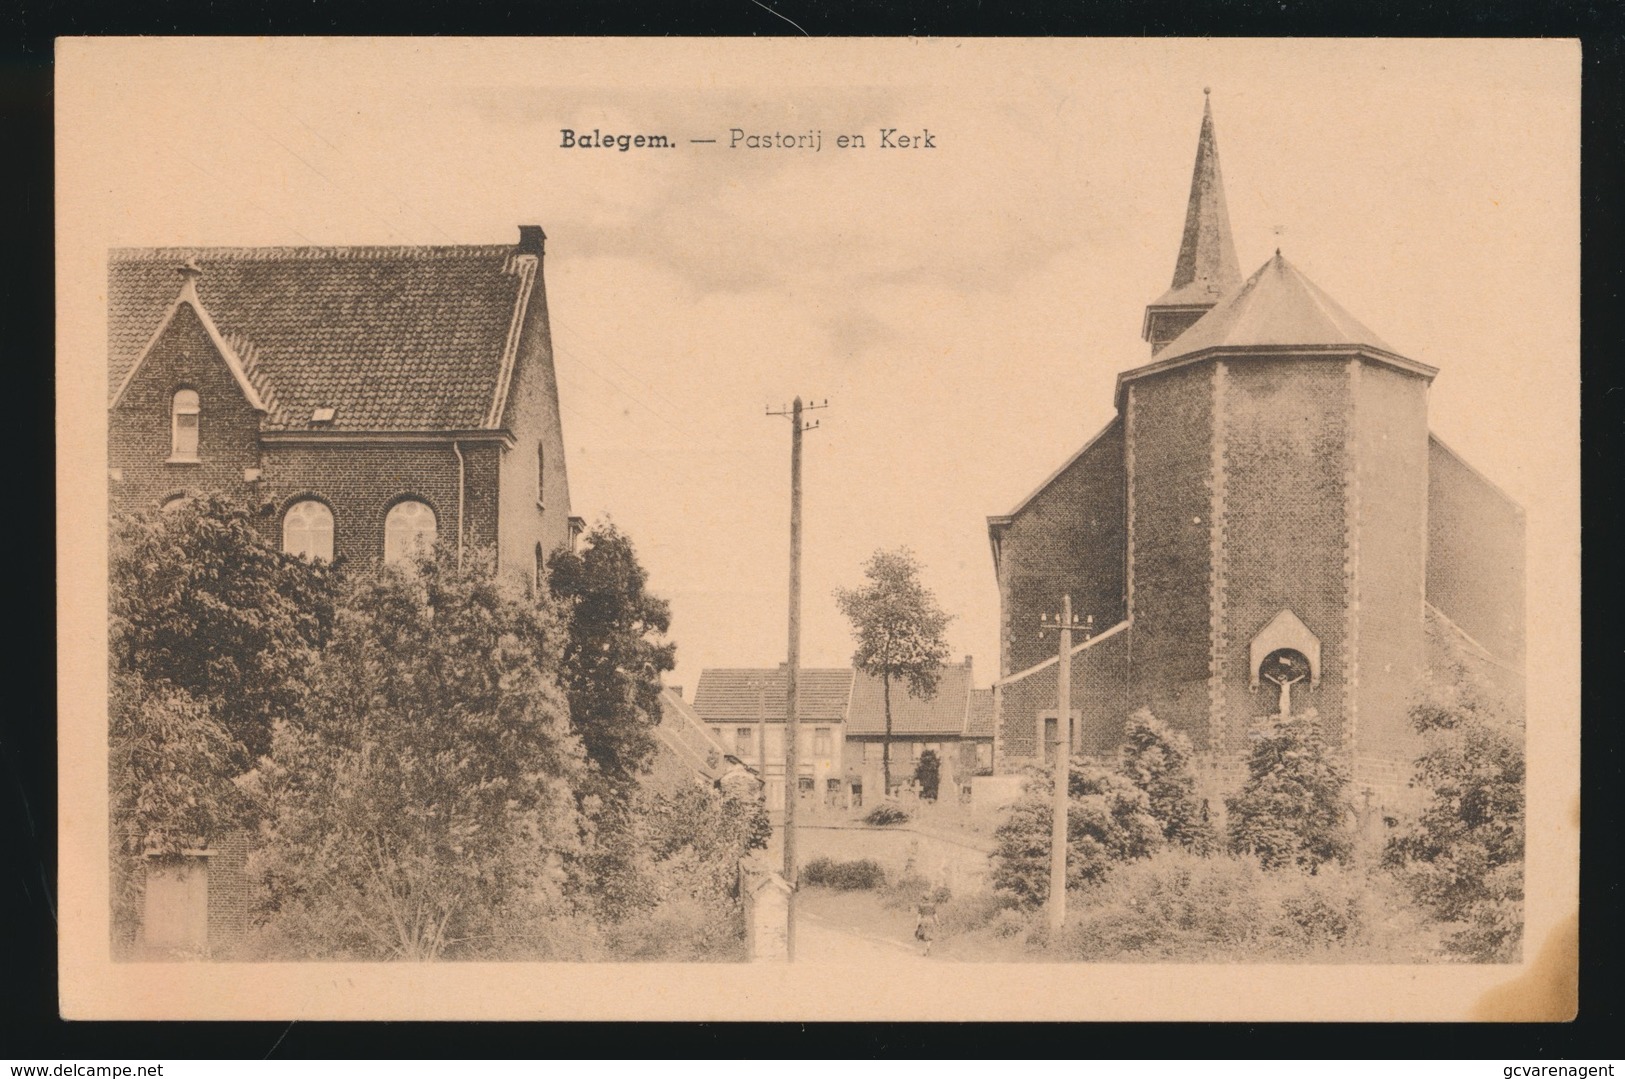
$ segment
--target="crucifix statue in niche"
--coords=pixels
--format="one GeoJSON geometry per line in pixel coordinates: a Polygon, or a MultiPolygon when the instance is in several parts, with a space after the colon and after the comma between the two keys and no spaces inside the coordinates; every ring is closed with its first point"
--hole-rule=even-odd
{"type": "Polygon", "coordinates": [[[1266,657],[1260,667],[1260,677],[1279,686],[1279,714],[1283,719],[1291,715],[1291,687],[1309,677],[1310,669],[1308,659],[1294,649],[1279,649],[1266,657]]]}

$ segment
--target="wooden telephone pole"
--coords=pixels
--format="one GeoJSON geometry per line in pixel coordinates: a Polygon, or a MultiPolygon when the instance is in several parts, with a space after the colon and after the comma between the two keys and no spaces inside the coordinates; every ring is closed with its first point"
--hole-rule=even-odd
{"type": "Polygon", "coordinates": [[[787,960],[795,959],[795,914],[797,883],[795,812],[799,794],[799,743],[798,690],[800,631],[801,493],[802,434],[818,426],[817,422],[803,424],[803,410],[826,408],[828,403],[805,406],[798,395],[790,409],[766,413],[772,416],[788,416],[792,425],[789,613],[786,697],[783,861],[783,875],[789,887],[786,944],[787,960]]]}
{"type": "Polygon", "coordinates": [[[1063,611],[1052,624],[1048,615],[1041,616],[1041,634],[1052,626],[1060,632],[1057,676],[1058,692],[1056,730],[1054,741],[1054,778],[1049,895],[1046,914],[1052,941],[1064,925],[1066,913],[1067,843],[1069,804],[1070,753],[1073,734],[1071,722],[1071,669],[1072,635],[1075,630],[1082,631],[1088,640],[1092,630],[1092,615],[1080,624],[1073,621],[1070,593],[1063,596],[1063,611]]]}

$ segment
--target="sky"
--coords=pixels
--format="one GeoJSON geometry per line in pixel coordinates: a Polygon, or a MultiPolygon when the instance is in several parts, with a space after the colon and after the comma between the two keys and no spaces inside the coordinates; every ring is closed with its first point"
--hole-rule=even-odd
{"type": "Polygon", "coordinates": [[[1577,601],[1579,49],[1568,42],[755,40],[225,40],[65,41],[58,55],[59,282],[63,413],[90,417],[76,444],[94,458],[96,408],[105,398],[105,254],[108,246],[512,243],[520,224],[542,224],[549,237],[544,265],[574,511],[592,521],[608,517],[633,538],[655,591],[672,602],[678,683],[690,694],[703,667],[773,665],[785,658],[790,436],[787,421],[765,415],[798,396],[829,403],[805,443],[803,665],[844,666],[853,646],[831,590],[860,583],[864,559],[879,548],[912,547],[946,611],[953,656],[974,656],[977,685],[997,677],[997,598],[985,518],[1007,512],[1111,418],[1114,376],[1149,359],[1139,335],[1143,308],[1170,284],[1207,87],[1242,275],[1251,275],[1276,249],[1399,352],[1441,370],[1429,397],[1433,430],[1529,510],[1532,609],[1577,601]],[[627,151],[560,147],[562,129],[671,136],[673,148],[627,151]],[[729,148],[732,132],[822,136],[822,150],[729,148]],[[932,133],[932,148],[880,147],[880,129],[932,133]],[[836,148],[841,133],[864,135],[864,150],[836,148]]]}

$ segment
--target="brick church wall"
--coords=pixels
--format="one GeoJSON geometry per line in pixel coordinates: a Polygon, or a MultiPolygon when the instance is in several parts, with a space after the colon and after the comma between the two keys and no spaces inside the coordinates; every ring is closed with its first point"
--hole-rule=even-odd
{"type": "MultiPolygon", "coordinates": [[[[1347,450],[1352,397],[1346,360],[1249,357],[1227,364],[1224,425],[1225,506],[1224,689],[1222,706],[1228,711],[1226,752],[1243,750],[1250,725],[1276,710],[1278,698],[1273,686],[1250,692],[1249,645],[1260,629],[1284,607],[1293,610],[1322,642],[1322,677],[1318,691],[1295,690],[1293,707],[1314,706],[1330,731],[1339,731],[1343,723],[1347,580],[1345,575],[1347,450]]],[[[1136,669],[1141,648],[1136,640],[1136,669]]]]}
{"type": "Polygon", "coordinates": [[[1358,606],[1352,614],[1358,652],[1355,704],[1351,717],[1354,756],[1407,761],[1417,750],[1406,707],[1426,663],[1420,609],[1424,592],[1425,534],[1427,526],[1427,387],[1423,379],[1372,363],[1361,363],[1351,376],[1355,390],[1355,455],[1358,515],[1357,558],[1358,606]]]}
{"type": "Polygon", "coordinates": [[[1196,364],[1130,383],[1127,395],[1129,475],[1131,605],[1133,625],[1132,647],[1129,659],[1130,707],[1148,706],[1158,718],[1187,734],[1197,746],[1205,744],[1208,719],[1210,530],[1212,406],[1212,377],[1207,365],[1196,364]]]}
{"type": "Polygon", "coordinates": [[[1525,645],[1525,518],[1523,510],[1436,439],[1430,438],[1428,448],[1427,600],[1488,650],[1515,668],[1522,668],[1525,645]]]}
{"type": "Polygon", "coordinates": [[[1039,638],[1040,615],[1060,613],[1063,595],[1071,593],[1075,616],[1092,615],[1098,632],[1116,623],[1124,617],[1125,567],[1125,524],[1122,426],[1115,420],[1059,475],[1027,503],[1005,529],[1000,544],[999,581],[1001,592],[1001,676],[1007,676],[1033,666],[1054,655],[1055,640],[1039,638]]]}
{"type": "Polygon", "coordinates": [[[257,444],[260,414],[252,408],[190,305],[184,303],[126,388],[109,420],[109,467],[120,475],[110,485],[111,507],[117,511],[138,512],[156,507],[174,495],[218,492],[236,498],[247,497],[251,489],[244,479],[244,469],[259,465],[257,444]],[[169,464],[172,437],[171,416],[174,393],[183,387],[197,391],[199,398],[198,462],[169,464]]]}
{"type": "MultiPolygon", "coordinates": [[[[1081,751],[1098,756],[1112,753],[1120,743],[1129,709],[1127,691],[1129,633],[1126,629],[1072,656],[1072,709],[1079,714],[1081,751]]],[[[1057,705],[1057,667],[1053,664],[1023,679],[997,687],[1000,729],[994,770],[1004,772],[1042,757],[1039,736],[1043,715],[1054,715],[1057,705]]],[[[1048,638],[1052,650],[1059,646],[1052,634],[1048,638]]]]}

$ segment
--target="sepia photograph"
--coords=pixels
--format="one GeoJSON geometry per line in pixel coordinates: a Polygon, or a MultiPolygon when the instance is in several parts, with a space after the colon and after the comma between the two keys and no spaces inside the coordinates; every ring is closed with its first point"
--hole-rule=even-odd
{"type": "Polygon", "coordinates": [[[57,143],[62,1009],[67,1018],[1564,1020],[1576,1009],[1579,803],[1579,57],[1575,41],[1076,39],[78,39],[58,42],[57,143]]]}

